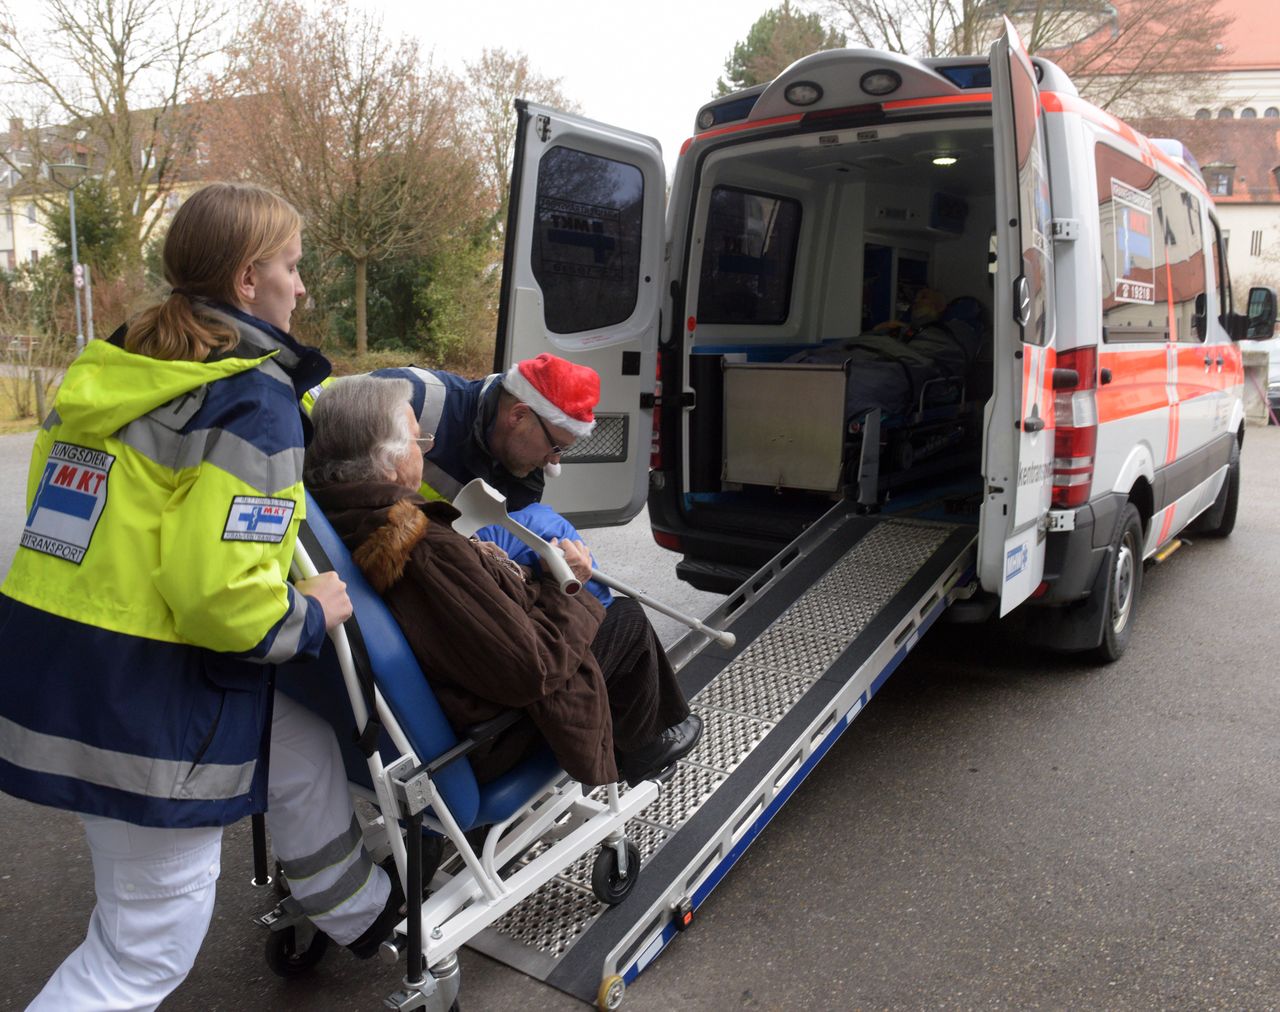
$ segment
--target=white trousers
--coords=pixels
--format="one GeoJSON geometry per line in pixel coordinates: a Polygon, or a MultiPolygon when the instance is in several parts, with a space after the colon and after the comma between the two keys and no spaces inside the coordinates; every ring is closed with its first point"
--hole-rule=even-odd
{"type": "MultiPolygon", "coordinates": [[[[145,827],[90,815],[81,815],[93,862],[96,900],[85,939],[57,970],[28,1008],[37,1012],[126,1011],[155,1009],[188,975],[210,923],[220,865],[221,827],[181,829],[145,827]]],[[[274,848],[284,864],[310,874],[290,875],[290,887],[320,928],[342,945],[357,938],[382,910],[391,891],[388,877],[371,863],[357,840],[351,841],[354,814],[336,740],[330,725],[279,692],[275,698],[268,791],[268,820],[274,848]]]]}

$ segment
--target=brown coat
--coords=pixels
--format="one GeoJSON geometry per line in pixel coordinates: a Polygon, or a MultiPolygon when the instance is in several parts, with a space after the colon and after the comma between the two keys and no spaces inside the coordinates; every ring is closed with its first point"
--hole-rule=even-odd
{"type": "MultiPolygon", "coordinates": [[[[391,483],[352,483],[312,491],[372,586],[383,596],[415,654],[447,717],[459,729],[491,718],[512,707],[524,709],[567,773],[588,785],[617,780],[609,706],[604,679],[590,648],[605,611],[589,593],[567,597],[550,581],[526,581],[510,567],[486,555],[449,526],[458,513],[445,502],[425,502],[417,493],[391,483]]],[[[529,728],[517,726],[471,760],[478,777],[487,781],[512,766],[536,737],[529,728]]]]}

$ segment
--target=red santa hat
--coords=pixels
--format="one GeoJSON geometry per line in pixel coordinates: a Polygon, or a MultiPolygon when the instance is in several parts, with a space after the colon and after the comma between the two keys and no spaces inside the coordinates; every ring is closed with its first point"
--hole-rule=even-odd
{"type": "Polygon", "coordinates": [[[570,433],[577,439],[591,434],[595,424],[593,409],[601,397],[599,375],[591,368],[575,364],[544,352],[535,358],[518,362],[509,369],[502,381],[503,387],[517,399],[527,404],[544,420],[570,433]]]}

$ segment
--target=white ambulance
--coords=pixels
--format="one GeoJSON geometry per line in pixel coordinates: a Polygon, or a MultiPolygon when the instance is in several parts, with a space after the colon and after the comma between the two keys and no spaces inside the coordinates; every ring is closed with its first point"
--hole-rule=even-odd
{"type": "Polygon", "coordinates": [[[692,632],[668,651],[683,689],[704,723],[703,738],[635,826],[644,867],[626,903],[602,916],[575,881],[555,882],[529,900],[513,928],[470,944],[556,987],[612,1010],[630,982],[697,916],[698,907],[937,619],[1018,614],[1045,643],[1117,658],[1130,640],[1147,560],[1171,550],[1186,527],[1225,536],[1235,523],[1244,419],[1239,338],[1270,335],[1277,307],[1271,290],[1251,291],[1248,314],[1233,310],[1218,222],[1199,173],[1177,144],[1150,140],[1083,101],[1059,68],[1025,55],[1010,27],[987,58],[922,61],[863,49],[825,52],[798,61],[773,82],[703,106],[667,194],[659,146],[649,139],[531,105],[522,105],[495,365],[547,351],[590,365],[603,379],[597,430],[563,455],[563,475],[548,480],[546,501],[585,524],[623,522],[647,503],[656,540],[684,556],[677,569],[691,583],[729,592],[705,623],[734,633],[732,645],[692,632]]]}
{"type": "Polygon", "coordinates": [[[717,100],[699,110],[667,195],[660,150],[653,140],[533,105],[522,104],[496,367],[546,349],[596,368],[604,389],[598,433],[565,456],[564,474],[548,486],[548,501],[586,525],[625,521],[648,500],[655,539],[683,555],[679,575],[701,588],[732,591],[838,505],[868,519],[968,525],[975,546],[967,609],[1004,615],[1025,601],[1039,608],[1029,624],[1047,644],[1119,657],[1131,632],[1145,561],[1166,551],[1186,528],[1225,536],[1234,524],[1244,423],[1240,338],[1271,333],[1276,306],[1271,290],[1251,291],[1248,316],[1234,311],[1219,225],[1197,166],[1177,142],[1151,140],[1084,100],[1060,68],[1027,56],[1010,27],[987,58],[922,59],[866,50],[823,51],[798,61],[772,82],[717,100]]]}

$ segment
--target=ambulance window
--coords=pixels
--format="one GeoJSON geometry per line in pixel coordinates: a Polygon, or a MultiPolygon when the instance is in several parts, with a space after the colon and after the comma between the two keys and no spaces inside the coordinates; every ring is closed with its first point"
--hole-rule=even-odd
{"type": "Polygon", "coordinates": [[[1155,170],[1100,142],[1095,149],[1100,230],[1103,334],[1106,341],[1163,341],[1168,339],[1168,316],[1164,245],[1159,231],[1163,226],[1156,213],[1159,206],[1159,177],[1155,170]]]}
{"type": "Polygon", "coordinates": [[[1219,298],[1219,322],[1224,328],[1228,326],[1228,322],[1233,308],[1231,287],[1226,254],[1226,237],[1221,231],[1218,222],[1211,217],[1210,221],[1213,229],[1214,242],[1212,248],[1215,278],[1217,283],[1219,298]]]}
{"type": "Polygon", "coordinates": [[[632,315],[638,298],[644,181],[639,167],[566,147],[552,147],[539,161],[536,203],[537,222],[532,241],[532,271],[543,293],[545,325],[554,333],[570,334],[607,327],[624,321],[632,315]]]}
{"type": "Polygon", "coordinates": [[[700,323],[779,324],[787,320],[802,209],[796,200],[717,185],[711,193],[701,267],[697,314],[700,323]]]}
{"type": "Polygon", "coordinates": [[[1175,329],[1175,339],[1181,343],[1202,342],[1206,336],[1206,245],[1199,199],[1169,179],[1161,178],[1159,185],[1160,201],[1157,210],[1157,241],[1162,241],[1168,264],[1166,274],[1168,281],[1171,318],[1175,329]]]}

